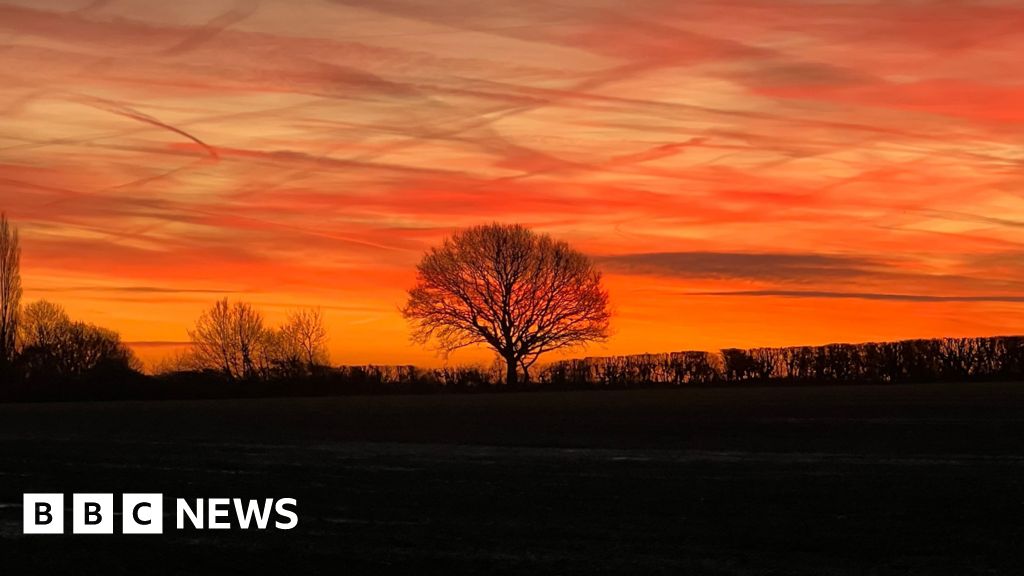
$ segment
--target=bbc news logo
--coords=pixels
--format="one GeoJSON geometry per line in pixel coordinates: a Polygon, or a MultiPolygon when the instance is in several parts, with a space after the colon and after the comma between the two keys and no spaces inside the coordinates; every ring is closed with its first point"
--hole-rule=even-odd
{"type": "MultiPolygon", "coordinates": [[[[175,528],[181,530],[189,526],[194,529],[269,529],[290,530],[298,525],[297,502],[294,498],[251,500],[235,498],[184,499],[179,497],[175,502],[175,528]]],[[[113,534],[116,515],[113,494],[77,493],[72,495],[71,530],[73,534],[113,534]]],[[[126,493],[121,496],[120,531],[124,534],[163,534],[163,495],[156,493],[126,493]]],[[[23,534],[63,534],[65,516],[64,493],[25,493],[23,497],[23,534]]]]}

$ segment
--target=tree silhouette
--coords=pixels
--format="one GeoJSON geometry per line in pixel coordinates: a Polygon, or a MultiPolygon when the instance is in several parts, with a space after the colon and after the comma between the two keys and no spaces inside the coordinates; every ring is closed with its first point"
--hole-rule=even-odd
{"type": "Polygon", "coordinates": [[[293,312],[289,315],[287,320],[280,330],[287,343],[301,354],[301,360],[309,371],[317,366],[324,365],[329,362],[329,355],[326,347],[328,335],[324,322],[322,311],[318,308],[308,308],[293,312]]]}
{"type": "Polygon", "coordinates": [[[22,312],[19,330],[19,337],[22,349],[37,348],[54,349],[60,347],[62,336],[71,321],[65,310],[61,306],[45,300],[40,300],[27,305],[22,312]]]}
{"type": "Polygon", "coordinates": [[[259,355],[266,340],[262,315],[249,304],[242,302],[230,303],[226,298],[217,302],[200,316],[193,330],[189,331],[197,364],[206,368],[221,370],[228,379],[251,379],[257,376],[259,355]]]}
{"type": "Polygon", "coordinates": [[[221,373],[229,380],[265,381],[298,380],[315,375],[330,360],[326,347],[327,333],[320,310],[315,308],[300,310],[290,313],[285,324],[279,327],[270,327],[265,324],[262,314],[249,303],[241,302],[231,303],[226,299],[217,302],[202,314],[189,334],[192,342],[190,350],[162,363],[159,367],[162,372],[179,372],[214,370],[221,373]]]}
{"type": "Polygon", "coordinates": [[[0,372],[6,371],[14,361],[16,350],[16,339],[22,291],[20,273],[20,249],[18,231],[10,226],[5,214],[0,213],[0,372]]]}
{"type": "Polygon", "coordinates": [[[51,386],[65,379],[95,378],[100,373],[108,374],[114,371],[129,372],[139,370],[141,366],[138,360],[127,346],[122,343],[118,334],[114,331],[83,322],[72,321],[61,306],[45,301],[39,301],[28,305],[23,309],[19,332],[20,348],[19,364],[24,375],[29,380],[51,386]]]}
{"type": "Polygon", "coordinates": [[[435,339],[444,353],[475,344],[488,344],[505,360],[507,385],[516,385],[517,367],[522,369],[525,381],[529,382],[529,369],[542,354],[605,339],[608,335],[610,316],[607,293],[602,286],[600,273],[585,255],[545,234],[537,234],[520,225],[491,224],[467,229],[445,239],[441,246],[430,249],[419,264],[417,284],[409,291],[408,302],[402,310],[403,316],[413,324],[414,339],[424,343],[435,339]]]}

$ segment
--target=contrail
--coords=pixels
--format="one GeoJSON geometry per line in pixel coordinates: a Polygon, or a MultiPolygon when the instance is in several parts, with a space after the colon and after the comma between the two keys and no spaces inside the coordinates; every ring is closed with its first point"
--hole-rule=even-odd
{"type": "Polygon", "coordinates": [[[174,46],[164,51],[164,54],[178,54],[192,50],[215,37],[219,34],[233,25],[244,20],[257,11],[259,2],[254,2],[242,7],[236,7],[216,17],[174,46]]]}
{"type": "Polygon", "coordinates": [[[198,138],[189,133],[174,126],[161,121],[153,117],[118,103],[92,97],[78,97],[79,101],[93,107],[168,130],[185,137],[199,145],[215,160],[221,159],[215,149],[198,138]]]}

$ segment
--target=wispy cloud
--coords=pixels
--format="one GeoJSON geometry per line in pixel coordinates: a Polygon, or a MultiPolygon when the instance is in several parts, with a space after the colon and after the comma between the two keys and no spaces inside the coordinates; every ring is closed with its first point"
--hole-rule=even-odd
{"type": "MultiPolygon", "coordinates": [[[[1011,332],[1024,320],[1022,250],[1024,138],[1024,7],[1015,2],[821,2],[781,0],[599,2],[287,0],[149,3],[9,0],[0,6],[0,207],[22,226],[29,297],[53,295],[85,315],[117,323],[132,340],[182,340],[187,322],[210,297],[251,292],[284,308],[305,301],[335,307],[336,357],[352,361],[420,359],[396,310],[420,252],[453,229],[486,221],[518,221],[565,238],[599,259],[616,289],[620,327],[611,347],[636,351],[657,334],[699,339],[707,329],[680,330],[677,318],[693,316],[669,298],[654,304],[638,294],[696,292],[743,295],[778,313],[759,336],[777,342],[818,329],[834,331],[836,339],[898,337],[903,327],[916,333],[1011,332]],[[847,323],[827,320],[839,297],[873,321],[846,335],[847,323]],[[891,317],[893,305],[929,312],[891,317]]],[[[718,299],[735,308],[714,308],[723,326],[746,305],[740,296],[718,299]]]]}
{"type": "Polygon", "coordinates": [[[907,302],[950,303],[1024,303],[1024,296],[1002,295],[940,295],[898,294],[859,292],[838,292],[807,290],[755,290],[751,291],[695,292],[684,293],[691,296],[726,296],[800,298],[821,299],[850,299],[907,302]]]}
{"type": "Polygon", "coordinates": [[[719,252],[672,252],[629,254],[597,257],[597,261],[608,271],[630,274],[648,274],[684,278],[743,279],[802,283],[854,279],[867,276],[883,268],[882,263],[869,258],[838,255],[806,254],[782,254],[719,252]]]}
{"type": "Polygon", "coordinates": [[[150,286],[73,286],[51,287],[35,287],[29,286],[28,291],[36,293],[97,292],[130,293],[153,294],[226,294],[231,292],[226,290],[208,289],[169,288],[150,286]]]}

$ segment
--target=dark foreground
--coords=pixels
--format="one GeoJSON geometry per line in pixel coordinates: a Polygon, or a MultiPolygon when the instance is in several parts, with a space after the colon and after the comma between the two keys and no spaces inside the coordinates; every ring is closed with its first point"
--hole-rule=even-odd
{"type": "Polygon", "coordinates": [[[688,574],[925,575],[1018,574],[1024,560],[1024,384],[975,384],[930,386],[651,391],[140,403],[0,405],[0,560],[2,573],[181,574],[331,573],[336,574],[688,574]],[[21,493],[51,491],[93,493],[160,492],[166,496],[164,536],[21,536],[21,493]],[[297,497],[300,525],[293,531],[176,531],[173,526],[173,497],[297,497]]]}

